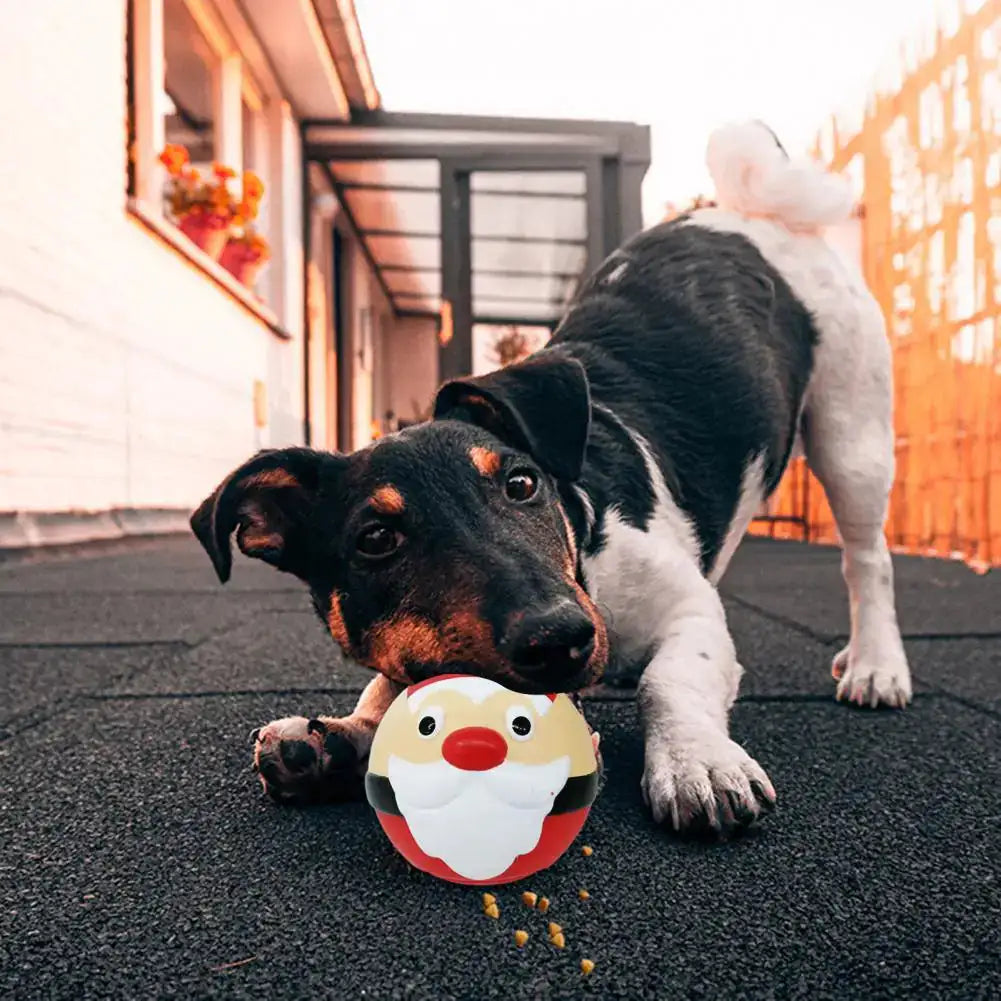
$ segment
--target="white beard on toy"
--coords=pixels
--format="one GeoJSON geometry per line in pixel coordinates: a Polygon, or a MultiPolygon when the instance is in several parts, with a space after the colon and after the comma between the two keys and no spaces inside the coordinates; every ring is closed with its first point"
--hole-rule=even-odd
{"type": "Polygon", "coordinates": [[[532,850],[538,843],[544,821],[569,775],[570,759],[567,755],[541,766],[507,762],[486,771],[465,771],[442,760],[426,764],[415,764],[390,755],[388,775],[399,808],[419,848],[429,856],[440,859],[456,873],[469,880],[487,880],[501,875],[518,857],[532,850]]]}

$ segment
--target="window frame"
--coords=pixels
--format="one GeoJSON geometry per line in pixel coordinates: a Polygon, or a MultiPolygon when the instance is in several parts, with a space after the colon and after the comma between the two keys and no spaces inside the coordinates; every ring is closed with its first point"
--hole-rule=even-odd
{"type": "Polygon", "coordinates": [[[283,338],[291,337],[271,305],[282,302],[281,276],[284,272],[280,242],[275,236],[276,224],[282,217],[277,201],[282,197],[281,158],[272,155],[276,142],[281,142],[279,117],[269,112],[284,101],[281,92],[272,91],[257,78],[211,0],[182,0],[204,40],[219,60],[213,74],[213,157],[241,172],[243,168],[243,106],[246,101],[258,122],[255,134],[255,170],[266,184],[266,194],[261,207],[261,230],[270,242],[271,254],[269,265],[257,286],[259,293],[243,285],[216,261],[189,240],[164,212],[162,196],[167,174],[157,158],[165,145],[166,105],[164,99],[164,0],[128,0],[126,33],[128,82],[127,179],[126,211],[142,226],[184,257],[283,338]]]}

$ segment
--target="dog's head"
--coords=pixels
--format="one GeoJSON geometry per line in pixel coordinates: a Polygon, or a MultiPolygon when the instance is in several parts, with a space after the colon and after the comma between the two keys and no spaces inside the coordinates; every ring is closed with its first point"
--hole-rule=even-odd
{"type": "Polygon", "coordinates": [[[191,524],[224,583],[231,573],[230,537],[235,531],[240,551],[298,576],[310,586],[315,606],[335,639],[350,657],[406,684],[442,673],[474,673],[527,692],[572,691],[597,680],[606,665],[608,645],[604,622],[582,586],[576,540],[559,492],[581,474],[590,421],[590,394],[582,365],[556,352],[547,352],[484,377],[448,383],[438,392],[433,421],[409,428],[348,456],[294,448],[262,452],[234,471],[192,516],[191,524]]]}

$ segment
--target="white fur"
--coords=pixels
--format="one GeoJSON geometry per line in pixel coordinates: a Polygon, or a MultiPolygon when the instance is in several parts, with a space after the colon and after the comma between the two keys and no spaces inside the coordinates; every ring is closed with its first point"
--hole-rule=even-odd
{"type": "Polygon", "coordinates": [[[656,501],[646,532],[627,524],[613,508],[606,513],[604,549],[584,562],[587,578],[608,620],[620,650],[626,658],[638,658],[652,649],[654,654],[640,682],[639,697],[645,725],[644,794],[658,822],[670,819],[676,828],[683,826],[685,817],[704,805],[709,816],[715,816],[714,789],[731,791],[750,810],[755,803],[751,780],[771,789],[766,775],[727,734],[727,712],[735,697],[741,674],[718,594],[700,570],[698,543],[691,525],[675,503],[644,438],[627,428],[645,460],[656,501]]]}
{"type": "Polygon", "coordinates": [[[619,280],[624,274],[628,267],[628,261],[625,260],[618,264],[606,275],[602,277],[602,284],[610,285],[619,280]]]}
{"type": "Polygon", "coordinates": [[[416,764],[391,755],[387,771],[398,805],[418,846],[429,856],[443,860],[453,871],[468,879],[485,880],[501,875],[519,856],[532,850],[539,841],[542,825],[569,774],[570,760],[566,755],[541,766],[507,762],[487,771],[463,771],[443,760],[425,764],[416,764]]]}
{"type": "Polygon", "coordinates": [[[660,639],[665,612],[686,592],[690,568],[698,564],[698,544],[691,524],[675,503],[645,440],[615,417],[616,422],[628,433],[643,456],[655,497],[654,509],[646,531],[630,526],[613,505],[606,511],[604,529],[607,544],[596,556],[584,559],[584,571],[592,595],[606,614],[624,657],[639,656],[653,643],[660,639]]]}
{"type": "MultiPolygon", "coordinates": [[[[813,166],[790,163],[767,130],[753,124],[715,132],[707,155],[724,208],[695,211],[688,223],[749,236],[813,315],[821,337],[805,405],[809,435],[802,445],[828,493],[845,543],[845,574],[852,600],[852,640],[834,667],[843,671],[838,692],[864,701],[903,704],[910,698],[910,680],[893,608],[892,572],[882,530],[892,469],[890,357],[881,314],[859,275],[848,268],[815,231],[848,216],[852,203],[846,186],[813,166]]],[[[751,518],[763,500],[763,456],[756,457],[745,467],[737,510],[709,580],[701,574],[692,530],[674,504],[645,444],[635,435],[644,452],[657,500],[647,533],[626,525],[614,511],[606,522],[607,547],[586,565],[622,648],[632,655],[652,646],[654,652],[637,691],[646,729],[643,791],[656,820],[682,827],[696,811],[712,817],[729,795],[756,814],[761,796],[770,801],[775,795],[765,772],[728,735],[728,711],[736,695],[741,672],[714,583],[722,575],[751,518]]]]}
{"type": "Polygon", "coordinates": [[[834,674],[839,678],[838,697],[869,704],[905,705],[911,698],[911,680],[895,613],[892,566],[884,534],[884,524],[894,469],[891,354],[882,313],[857,270],[849,266],[819,235],[794,234],[777,222],[747,218],[718,208],[693,212],[690,224],[745,235],[782,276],[813,316],[820,338],[804,405],[806,434],[803,444],[809,465],[823,484],[842,539],[844,574],[850,597],[851,635],[849,646],[834,661],[834,674]]]}
{"type": "Polygon", "coordinates": [[[851,212],[853,201],[850,186],[845,179],[827,172],[818,164],[810,161],[793,162],[779,147],[770,131],[758,122],[727,125],[713,132],[708,143],[706,162],[716,187],[718,204],[725,209],[748,215],[766,216],[781,220],[789,229],[810,229],[843,221],[851,212]]]}
{"type": "Polygon", "coordinates": [[[721,578],[755,515],[760,509],[765,499],[764,480],[765,455],[757,455],[751,459],[743,471],[739,499],[726,536],[709,574],[710,581],[715,585],[721,578]]]}

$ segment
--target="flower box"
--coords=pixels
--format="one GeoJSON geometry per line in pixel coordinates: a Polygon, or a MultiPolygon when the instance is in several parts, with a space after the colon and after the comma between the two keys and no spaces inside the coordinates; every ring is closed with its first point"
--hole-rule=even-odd
{"type": "Polygon", "coordinates": [[[241,196],[239,201],[230,190],[230,182],[237,173],[225,164],[214,162],[210,179],[204,179],[198,169],[191,164],[188,150],[182,145],[168,143],[158,157],[168,173],[168,182],[164,192],[169,216],[188,239],[221,265],[246,287],[252,288],[270,255],[267,241],[253,227],[265,187],[255,172],[244,170],[241,180],[241,196]]]}

